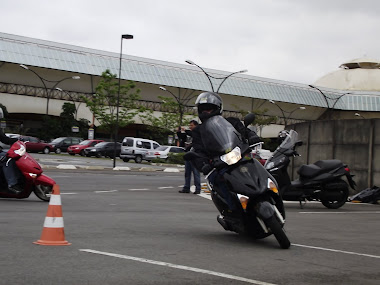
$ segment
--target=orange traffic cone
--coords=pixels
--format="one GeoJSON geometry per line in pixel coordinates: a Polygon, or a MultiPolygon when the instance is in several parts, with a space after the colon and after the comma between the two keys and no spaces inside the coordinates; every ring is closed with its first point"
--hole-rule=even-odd
{"type": "Polygon", "coordinates": [[[64,233],[64,225],[62,211],[60,194],[60,190],[59,185],[55,184],[51,195],[48,209],[44,224],[44,227],[41,236],[40,240],[33,242],[33,243],[41,245],[70,245],[72,244],[65,240],[64,233]]]}

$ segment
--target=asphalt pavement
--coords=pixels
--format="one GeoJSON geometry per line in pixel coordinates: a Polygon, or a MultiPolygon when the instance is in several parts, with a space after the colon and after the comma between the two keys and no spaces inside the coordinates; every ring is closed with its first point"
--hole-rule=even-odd
{"type": "Polygon", "coordinates": [[[363,205],[349,203],[338,210],[330,210],[318,203],[307,203],[302,210],[297,203],[286,203],[287,220],[285,228],[292,244],[288,250],[281,249],[273,236],[260,240],[254,240],[225,230],[216,222],[217,210],[207,195],[179,194],[184,180],[183,173],[152,172],[75,169],[46,169],[45,174],[53,178],[60,185],[65,239],[72,245],[64,246],[50,246],[33,244],[41,235],[49,204],[41,201],[32,194],[28,199],[0,199],[0,280],[0,285],[17,284],[39,285],[48,284],[166,284],[259,284],[263,285],[278,284],[288,285],[301,284],[364,284],[377,285],[380,278],[380,248],[379,205],[363,205]]]}
{"type": "Polygon", "coordinates": [[[99,170],[108,169],[106,170],[127,171],[140,171],[147,172],[154,171],[177,172],[184,171],[184,165],[180,165],[160,163],[150,163],[145,161],[141,163],[129,162],[125,162],[119,158],[116,158],[115,168],[113,165],[114,160],[110,158],[83,157],[78,155],[73,156],[66,153],[58,154],[52,153],[48,154],[30,153],[41,165],[43,169],[63,169],[70,170],[76,169],[99,170]]]}

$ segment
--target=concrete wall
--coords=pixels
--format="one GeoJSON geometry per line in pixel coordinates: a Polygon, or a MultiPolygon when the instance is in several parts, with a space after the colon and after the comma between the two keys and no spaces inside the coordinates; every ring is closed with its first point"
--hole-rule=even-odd
{"type": "Polygon", "coordinates": [[[298,178],[297,169],[303,164],[309,164],[324,159],[340,159],[343,163],[347,164],[351,170],[351,174],[355,175],[354,179],[357,184],[357,192],[374,185],[380,186],[380,119],[374,119],[368,120],[360,119],[354,119],[350,120],[315,121],[296,124],[289,126],[288,129],[293,129],[297,131],[299,135],[299,139],[303,141],[303,145],[297,149],[301,156],[294,159],[290,170],[294,179],[298,178]]]}

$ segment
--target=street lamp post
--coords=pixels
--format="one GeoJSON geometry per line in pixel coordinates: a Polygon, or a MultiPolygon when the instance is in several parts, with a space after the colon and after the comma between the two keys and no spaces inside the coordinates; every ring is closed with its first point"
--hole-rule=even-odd
{"type": "Polygon", "coordinates": [[[331,110],[335,110],[335,106],[340,99],[344,96],[352,93],[348,92],[341,95],[335,99],[334,98],[330,98],[320,89],[312,85],[307,85],[310,87],[315,89],[319,91],[322,96],[323,96],[327,106],[329,114],[328,112],[329,117],[330,116],[331,110]],[[333,104],[331,108],[328,101],[328,99],[335,100],[334,104],[333,104]]]}
{"type": "Polygon", "coordinates": [[[191,95],[194,93],[192,92],[188,95],[183,96],[185,97],[181,97],[180,90],[178,95],[177,97],[174,93],[162,86],[160,86],[159,89],[160,89],[171,94],[177,102],[179,106],[180,118],[179,122],[179,126],[183,125],[182,124],[184,113],[184,109],[188,102],[195,97],[197,96],[195,95],[191,95]]]}
{"type": "Polygon", "coordinates": [[[318,88],[312,85],[308,85],[308,86],[317,90],[318,90],[323,97],[326,103],[328,110],[330,109],[329,103],[327,99],[327,96],[323,93],[325,92],[323,92],[318,88]]]}
{"type": "Polygon", "coordinates": [[[267,100],[271,103],[277,106],[280,110],[282,112],[284,121],[285,127],[287,126],[287,120],[291,118],[290,117],[295,111],[300,110],[304,110],[307,108],[303,106],[301,106],[296,108],[289,112],[290,111],[286,111],[281,108],[276,102],[272,100],[267,100]],[[285,115],[285,113],[288,113],[288,116],[285,115]]]}
{"type": "Polygon", "coordinates": [[[113,168],[117,167],[116,166],[116,154],[117,138],[119,126],[119,113],[120,95],[121,77],[122,57],[123,43],[123,39],[133,39],[133,35],[126,34],[122,34],[121,37],[120,57],[119,62],[119,71],[118,90],[117,102],[116,111],[116,123],[114,141],[114,151],[113,164],[113,168]]]}
{"type": "Polygon", "coordinates": [[[72,97],[70,93],[58,87],[55,88],[55,89],[66,94],[70,99],[72,101],[73,101],[75,108],[75,120],[77,120],[77,115],[79,107],[81,103],[81,101],[78,105],[78,106],[75,105],[75,101],[73,97],[72,97]]]}
{"type": "Polygon", "coordinates": [[[18,65],[26,70],[30,71],[36,75],[39,78],[43,85],[45,89],[47,100],[46,111],[46,115],[50,114],[49,113],[49,101],[52,93],[56,88],[58,84],[66,80],[71,79],[77,80],[80,79],[80,76],[77,76],[67,77],[60,80],[49,80],[44,78],[38,74],[38,73],[31,69],[27,66],[23,64],[18,65]],[[54,85],[50,88],[50,92],[45,82],[54,83],[54,85]]]}
{"type": "Polygon", "coordinates": [[[363,116],[359,113],[355,113],[354,115],[363,119],[365,119],[364,116],[363,116]]]}
{"type": "Polygon", "coordinates": [[[191,65],[194,65],[198,67],[207,77],[210,83],[212,91],[218,93],[221,87],[226,80],[233,75],[240,73],[244,73],[248,71],[246,70],[242,70],[235,72],[232,73],[224,77],[215,77],[206,72],[204,69],[192,61],[190,60],[186,60],[185,62],[191,65]],[[211,78],[217,79],[222,81],[219,85],[218,89],[215,91],[212,83],[211,78]]]}

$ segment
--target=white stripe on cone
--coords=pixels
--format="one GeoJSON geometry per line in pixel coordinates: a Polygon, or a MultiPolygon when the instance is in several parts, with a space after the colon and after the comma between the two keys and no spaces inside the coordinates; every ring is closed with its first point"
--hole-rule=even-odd
{"type": "Polygon", "coordinates": [[[64,226],[63,217],[46,217],[44,223],[44,227],[47,228],[63,228],[64,226]]]}
{"type": "Polygon", "coordinates": [[[56,195],[52,194],[50,198],[49,206],[50,205],[57,205],[61,206],[62,205],[61,203],[61,199],[60,195],[56,195]]]}

